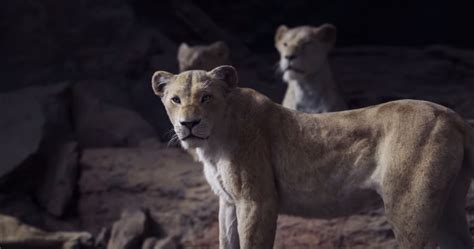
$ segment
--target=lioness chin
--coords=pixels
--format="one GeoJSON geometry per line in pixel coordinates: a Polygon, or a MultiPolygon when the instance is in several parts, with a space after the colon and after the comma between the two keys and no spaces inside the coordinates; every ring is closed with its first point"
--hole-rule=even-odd
{"type": "Polygon", "coordinates": [[[385,213],[401,248],[434,248],[437,244],[442,248],[469,248],[473,246],[464,211],[465,197],[469,187],[474,166],[474,131],[462,118],[448,108],[426,101],[402,100],[356,110],[321,114],[305,114],[282,107],[256,91],[237,87],[238,78],[236,70],[230,66],[221,66],[209,71],[187,71],[177,75],[161,71],[155,72],[152,79],[153,90],[161,99],[177,134],[184,148],[196,148],[200,159],[203,163],[206,178],[219,198],[220,248],[272,248],[275,234],[277,217],[279,213],[311,217],[328,218],[351,214],[376,205],[383,202],[385,213]]]}

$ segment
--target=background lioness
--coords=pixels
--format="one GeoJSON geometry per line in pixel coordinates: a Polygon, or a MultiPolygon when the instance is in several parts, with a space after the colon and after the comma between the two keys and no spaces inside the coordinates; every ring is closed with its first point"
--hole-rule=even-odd
{"type": "Polygon", "coordinates": [[[469,186],[474,167],[474,130],[460,117],[450,109],[430,102],[410,100],[395,101],[358,110],[321,114],[306,114],[284,108],[254,90],[237,87],[238,75],[232,66],[222,66],[209,71],[190,71],[175,75],[162,71],[155,72],[152,79],[153,90],[161,99],[183,147],[196,148],[200,159],[203,163],[206,179],[220,199],[219,219],[221,248],[272,248],[278,213],[327,218],[350,214],[363,209],[372,207],[381,200],[384,204],[385,212],[401,248],[432,248],[437,244],[442,248],[472,248],[473,244],[464,213],[465,196],[469,186]]]}
{"type": "Polygon", "coordinates": [[[283,106],[300,111],[316,113],[345,110],[347,107],[338,86],[334,80],[328,61],[328,54],[332,49],[336,40],[336,27],[330,24],[325,24],[319,27],[302,26],[289,29],[286,25],[282,25],[277,29],[275,37],[275,46],[280,54],[279,68],[283,74],[283,79],[288,85],[288,87],[283,102],[283,106]]]}
{"type": "Polygon", "coordinates": [[[218,66],[230,64],[230,60],[229,58],[230,52],[228,47],[226,43],[222,41],[218,41],[208,45],[202,45],[190,46],[186,43],[181,43],[178,50],[177,57],[179,64],[179,68],[181,72],[188,70],[210,70],[218,66]]]}

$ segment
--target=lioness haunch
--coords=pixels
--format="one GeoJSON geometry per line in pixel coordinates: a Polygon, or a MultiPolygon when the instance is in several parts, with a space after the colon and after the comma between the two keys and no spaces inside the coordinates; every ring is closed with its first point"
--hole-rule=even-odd
{"type": "Polygon", "coordinates": [[[438,245],[442,248],[469,248],[473,246],[464,211],[465,197],[469,187],[474,167],[474,130],[458,115],[450,109],[430,102],[410,100],[396,101],[356,110],[322,114],[305,114],[282,107],[256,91],[237,87],[238,79],[236,70],[230,66],[221,66],[209,71],[187,71],[177,75],[161,71],[155,72],[152,79],[153,90],[161,98],[183,148],[196,148],[199,158],[203,162],[205,175],[209,183],[219,198],[220,248],[272,248],[275,234],[278,213],[311,217],[327,218],[346,215],[371,207],[383,201],[385,212],[401,248],[430,248],[438,245]]]}

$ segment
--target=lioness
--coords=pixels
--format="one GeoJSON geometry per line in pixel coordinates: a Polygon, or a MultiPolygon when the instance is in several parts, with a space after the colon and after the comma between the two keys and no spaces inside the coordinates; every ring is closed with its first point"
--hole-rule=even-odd
{"type": "Polygon", "coordinates": [[[286,25],[282,25],[277,29],[275,37],[275,46],[280,54],[279,68],[283,75],[283,80],[289,85],[282,103],[285,107],[305,112],[318,113],[345,110],[347,106],[332,75],[328,61],[328,54],[333,47],[336,40],[336,28],[330,24],[325,24],[318,27],[306,26],[302,26],[289,29],[286,25]]]}
{"type": "Polygon", "coordinates": [[[230,55],[229,49],[226,43],[222,41],[218,41],[208,45],[202,45],[190,46],[186,43],[181,44],[178,50],[177,57],[179,64],[179,68],[181,72],[189,70],[210,70],[218,66],[230,64],[229,53],[230,55]]]}
{"type": "Polygon", "coordinates": [[[307,114],[284,108],[254,90],[237,87],[238,77],[236,70],[230,66],[220,66],[209,72],[197,70],[184,72],[177,75],[162,71],[155,72],[152,78],[152,88],[161,99],[183,147],[196,148],[199,159],[203,162],[205,177],[219,198],[220,248],[272,248],[274,239],[278,213],[311,217],[329,218],[346,215],[369,208],[382,199],[386,214],[401,248],[431,248],[438,244],[443,248],[469,248],[473,246],[464,211],[465,200],[474,167],[474,130],[459,115],[447,108],[427,101],[401,100],[356,110],[321,114],[307,114]]]}

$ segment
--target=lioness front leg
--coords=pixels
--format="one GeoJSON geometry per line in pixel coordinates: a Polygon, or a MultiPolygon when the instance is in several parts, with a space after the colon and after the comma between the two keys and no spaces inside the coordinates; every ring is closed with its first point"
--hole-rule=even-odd
{"type": "Polygon", "coordinates": [[[219,213],[219,245],[220,249],[239,249],[239,239],[237,225],[237,221],[236,208],[234,204],[229,203],[222,198],[220,198],[219,213]]]}
{"type": "Polygon", "coordinates": [[[269,200],[264,200],[260,202],[256,201],[242,200],[237,203],[237,215],[238,227],[241,249],[272,249],[276,230],[277,213],[278,211],[276,202],[269,200]]]}

